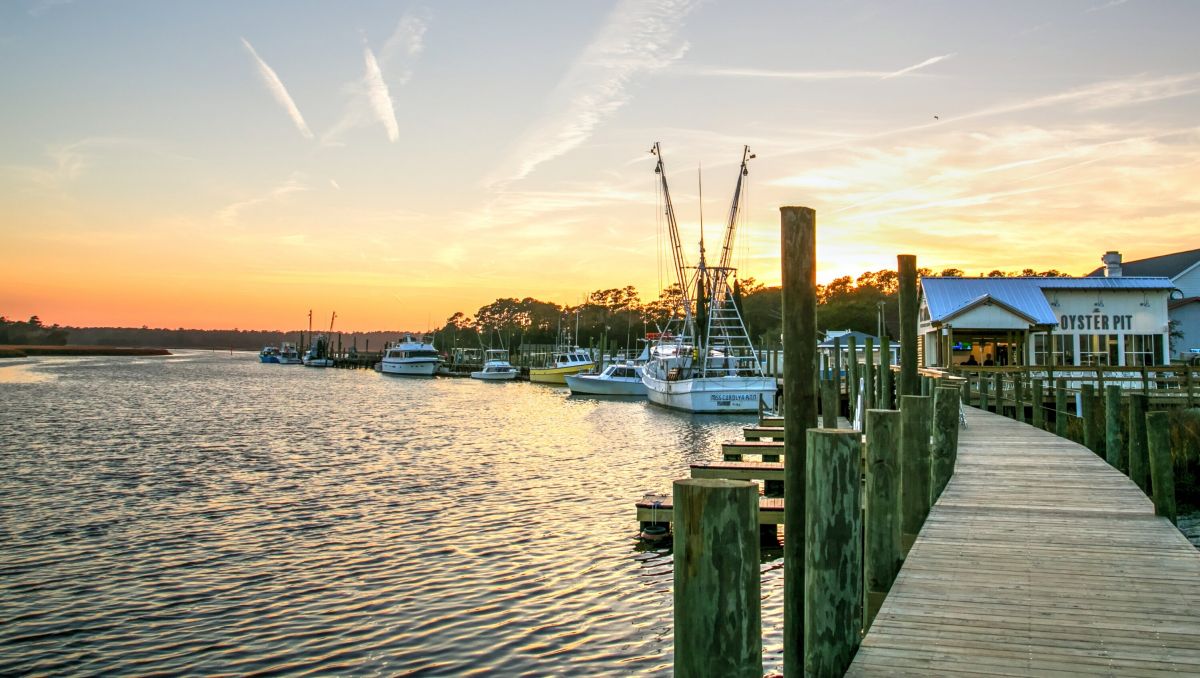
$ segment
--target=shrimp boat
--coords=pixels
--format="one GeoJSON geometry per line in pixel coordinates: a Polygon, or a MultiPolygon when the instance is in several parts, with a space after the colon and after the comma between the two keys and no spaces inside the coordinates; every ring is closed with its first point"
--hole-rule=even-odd
{"type": "Polygon", "coordinates": [[[488,381],[512,380],[518,376],[519,370],[508,361],[508,351],[503,349],[488,349],[485,353],[485,360],[482,370],[470,372],[471,378],[488,381]]]}
{"type": "Polygon", "coordinates": [[[277,362],[284,365],[302,364],[302,360],[295,344],[288,342],[284,342],[279,351],[277,362]]]}
{"type": "Polygon", "coordinates": [[[736,269],[730,265],[737,225],[744,177],[748,176],[747,162],[755,157],[745,146],[725,233],[720,262],[717,266],[708,266],[705,255],[702,221],[699,263],[694,269],[686,265],[666,177],[660,145],[656,142],[651,151],[657,158],[655,171],[659,178],[680,296],[673,314],[650,351],[650,358],[642,372],[649,402],[665,407],[697,413],[756,412],[762,407],[774,408],[777,382],[767,376],[743,322],[730,281],[736,279],[736,269]]]}

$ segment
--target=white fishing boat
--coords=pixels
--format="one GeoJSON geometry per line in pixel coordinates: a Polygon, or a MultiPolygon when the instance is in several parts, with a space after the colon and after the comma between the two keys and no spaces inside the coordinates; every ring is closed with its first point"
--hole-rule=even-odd
{"type": "Polygon", "coordinates": [[[302,359],[294,343],[284,342],[280,348],[278,356],[278,363],[287,365],[296,364],[302,364],[302,359]]]}
{"type": "Polygon", "coordinates": [[[334,363],[333,359],[329,357],[329,343],[327,338],[323,335],[317,335],[308,349],[302,357],[303,364],[308,367],[332,367],[334,363]]]}
{"type": "Polygon", "coordinates": [[[508,351],[503,349],[488,349],[485,353],[485,361],[481,370],[470,372],[471,378],[489,381],[515,380],[519,373],[519,369],[510,364],[508,357],[508,351]]]}
{"type": "Polygon", "coordinates": [[[610,364],[599,374],[584,373],[566,376],[565,381],[572,394],[585,395],[639,396],[646,396],[647,390],[642,380],[642,368],[631,361],[610,364]]]}
{"type": "Polygon", "coordinates": [[[659,178],[680,293],[676,310],[650,351],[650,359],[642,370],[649,401],[661,406],[698,413],[757,412],[760,407],[774,408],[776,385],[774,378],[765,375],[762,364],[745,328],[730,282],[736,275],[736,269],[730,266],[744,177],[748,175],[747,161],[755,156],[745,147],[732,203],[719,266],[709,266],[705,259],[702,221],[699,262],[689,277],[667,184],[660,146],[656,143],[651,152],[657,156],[656,171],[659,178]]]}
{"type": "Polygon", "coordinates": [[[440,360],[439,354],[432,344],[415,339],[410,335],[406,335],[405,340],[393,344],[387,347],[379,364],[379,371],[385,374],[391,374],[405,376],[433,376],[437,371],[440,360]]]}

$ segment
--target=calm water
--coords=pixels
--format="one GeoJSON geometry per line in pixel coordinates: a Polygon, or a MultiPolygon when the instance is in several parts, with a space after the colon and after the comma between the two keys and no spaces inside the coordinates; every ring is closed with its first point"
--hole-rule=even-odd
{"type": "MultiPolygon", "coordinates": [[[[561,389],[523,383],[486,383],[465,379],[409,380],[374,373],[259,364],[254,354],[185,353],[167,358],[48,358],[0,365],[0,674],[176,674],[669,675],[672,661],[671,553],[638,545],[633,502],[645,491],[668,490],[670,479],[686,476],[689,463],[718,459],[720,442],[736,437],[747,418],[688,416],[635,402],[571,398],[561,389]]],[[[765,669],[781,669],[782,561],[776,552],[763,557],[765,669]]]]}

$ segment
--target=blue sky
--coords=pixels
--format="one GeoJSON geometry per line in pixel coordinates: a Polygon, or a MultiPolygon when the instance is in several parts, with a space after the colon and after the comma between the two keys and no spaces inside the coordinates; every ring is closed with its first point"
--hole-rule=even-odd
{"type": "Polygon", "coordinates": [[[661,140],[685,242],[698,239],[697,168],[703,167],[706,237],[718,240],[743,143],[755,152],[737,258],[746,276],[778,281],[778,205],[803,203],[818,210],[821,279],[894,266],[896,253],[914,253],[932,268],[1091,270],[1106,249],[1121,249],[1129,259],[1194,248],[1199,236],[1200,3],[1088,0],[1073,2],[622,2],[254,3],[58,2],[39,0],[0,5],[0,207],[4,211],[0,312],[74,323],[265,327],[294,326],[310,307],[336,310],[350,328],[419,327],[508,295],[574,303],[591,290],[633,284],[649,299],[669,281],[657,248],[655,183],[649,145],[661,140]]]}

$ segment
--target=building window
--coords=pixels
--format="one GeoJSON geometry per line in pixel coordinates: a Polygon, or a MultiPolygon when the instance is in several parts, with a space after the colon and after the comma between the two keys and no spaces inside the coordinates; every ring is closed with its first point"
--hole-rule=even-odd
{"type": "Polygon", "coordinates": [[[1128,366],[1157,365],[1162,354],[1162,335],[1125,335],[1125,364],[1128,366]]]}
{"type": "Polygon", "coordinates": [[[1118,335],[1079,335],[1080,366],[1114,366],[1119,364],[1118,335]]]}
{"type": "Polygon", "coordinates": [[[1069,366],[1074,365],[1074,354],[1073,337],[1069,335],[1051,335],[1039,333],[1033,335],[1034,365],[1049,365],[1051,359],[1047,347],[1052,346],[1054,365],[1063,366],[1069,366]]]}

